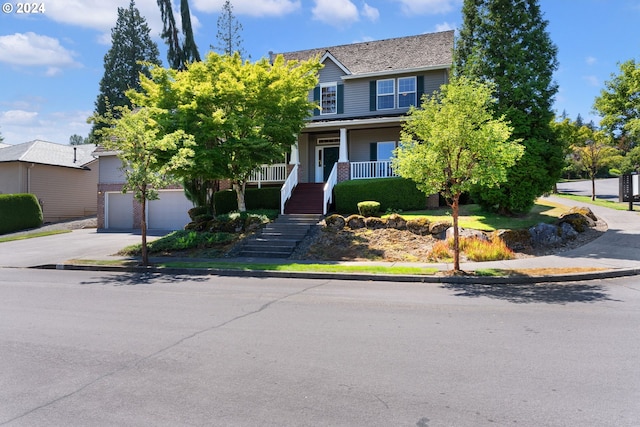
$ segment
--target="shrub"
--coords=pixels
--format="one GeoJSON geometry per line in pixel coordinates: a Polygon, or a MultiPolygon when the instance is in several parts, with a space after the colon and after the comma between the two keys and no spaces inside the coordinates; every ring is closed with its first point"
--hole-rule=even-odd
{"type": "Polygon", "coordinates": [[[27,229],[40,227],[43,222],[43,215],[41,207],[36,197],[32,194],[0,194],[0,234],[4,234],[27,229]]]}
{"type": "MultiPolygon", "coordinates": [[[[460,238],[460,249],[470,261],[491,261],[512,259],[514,255],[513,251],[507,247],[505,243],[500,239],[496,239],[492,241],[488,241],[476,238],[460,238]]],[[[453,239],[449,240],[451,247],[453,244],[453,239]]]]}
{"type": "Polygon", "coordinates": [[[357,204],[359,214],[365,217],[378,217],[380,214],[380,203],[375,201],[362,201],[357,204]]]}
{"type": "MultiPolygon", "coordinates": [[[[212,248],[231,242],[236,238],[232,233],[220,233],[200,232],[185,230],[179,230],[168,234],[161,238],[148,243],[148,248],[150,253],[163,253],[177,251],[212,248]]],[[[119,253],[125,255],[138,255],[141,251],[141,245],[138,244],[127,247],[119,253]]]]}
{"type": "MultiPolygon", "coordinates": [[[[267,187],[259,189],[255,188],[250,188],[245,191],[245,199],[247,210],[270,209],[280,210],[280,188],[276,187],[267,187]]],[[[225,190],[217,192],[214,196],[214,201],[216,214],[224,214],[238,210],[237,201],[237,196],[235,190],[225,190]]]]}
{"type": "Polygon", "coordinates": [[[385,178],[383,179],[368,179],[344,181],[337,184],[334,189],[335,195],[336,211],[343,214],[350,214],[358,212],[357,204],[364,200],[375,200],[379,202],[381,211],[386,211],[387,209],[398,210],[417,210],[426,208],[426,195],[417,189],[414,182],[410,180],[402,178],[385,178]]]}
{"type": "Polygon", "coordinates": [[[427,255],[427,259],[430,261],[442,261],[449,260],[453,259],[453,252],[450,247],[447,241],[442,240],[435,243],[430,250],[427,255]]]}

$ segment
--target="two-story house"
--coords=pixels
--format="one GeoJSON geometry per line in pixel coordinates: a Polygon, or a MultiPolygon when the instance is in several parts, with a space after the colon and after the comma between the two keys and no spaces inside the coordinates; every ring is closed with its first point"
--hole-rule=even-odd
{"type": "MultiPolygon", "coordinates": [[[[292,147],[291,164],[296,170],[298,183],[325,183],[324,214],[333,185],[344,180],[389,177],[394,175],[390,162],[393,150],[397,147],[402,124],[410,107],[418,105],[423,94],[431,94],[447,82],[452,63],[454,32],[449,31],[285,53],[285,59],[307,59],[318,55],[324,67],[319,74],[319,83],[309,97],[320,105],[298,139],[297,147],[292,147]]],[[[295,211],[295,206],[283,202],[283,209],[295,211]]]]}
{"type": "MultiPolygon", "coordinates": [[[[447,82],[453,61],[454,31],[448,31],[413,36],[282,53],[286,60],[305,60],[318,56],[324,66],[319,73],[319,84],[309,95],[309,99],[318,103],[321,108],[314,110],[291,152],[287,163],[265,165],[255,173],[252,183],[256,185],[282,185],[282,212],[305,212],[309,206],[297,206],[295,194],[305,187],[323,194],[321,203],[314,205],[309,213],[325,213],[335,184],[339,181],[368,178],[383,178],[395,176],[389,160],[399,141],[402,124],[410,107],[419,105],[422,94],[431,94],[447,82]]],[[[118,162],[114,159],[115,153],[98,153],[101,161],[101,183],[98,201],[98,226],[107,228],[114,224],[138,224],[138,220],[128,218],[138,210],[129,206],[131,198],[118,193],[120,175],[114,169],[118,162]],[[121,216],[115,200],[126,199],[126,221],[114,221],[116,215],[121,216]],[[105,192],[112,200],[105,201],[105,192]]],[[[159,220],[163,227],[182,228],[186,217],[184,196],[174,190],[161,193],[153,212],[175,212],[176,219],[159,220]]]]}

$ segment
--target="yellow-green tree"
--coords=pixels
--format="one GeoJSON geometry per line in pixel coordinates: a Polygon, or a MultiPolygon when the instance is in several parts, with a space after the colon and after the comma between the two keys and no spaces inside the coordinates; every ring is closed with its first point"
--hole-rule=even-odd
{"type": "Polygon", "coordinates": [[[509,140],[513,129],[501,118],[494,120],[491,107],[495,100],[489,85],[461,77],[454,79],[430,99],[424,98],[421,109],[412,108],[401,134],[401,143],[395,153],[392,164],[399,175],[414,181],[419,189],[426,194],[440,193],[452,209],[454,236],[454,272],[460,271],[459,231],[458,224],[460,194],[469,190],[476,184],[491,187],[507,180],[507,170],[524,154],[524,146],[509,140]]]}
{"type": "Polygon", "coordinates": [[[158,114],[154,117],[170,132],[180,129],[195,139],[193,163],[178,172],[185,179],[230,179],[236,192],[239,211],[246,211],[244,196],[246,183],[252,173],[261,165],[280,161],[296,141],[296,135],[304,128],[304,121],[315,106],[308,98],[309,91],[317,85],[317,72],[322,67],[317,59],[305,61],[287,61],[280,55],[272,62],[264,58],[256,62],[243,61],[237,53],[232,56],[209,53],[203,62],[190,63],[185,71],[179,71],[157,68],[153,70],[151,79],[142,79],[142,92],[130,94],[137,105],[158,107],[158,114]]]}
{"type": "Polygon", "coordinates": [[[142,265],[148,266],[148,258],[146,216],[146,201],[158,199],[158,189],[162,188],[172,182],[171,173],[190,164],[194,153],[190,147],[194,144],[193,137],[180,130],[169,133],[164,132],[160,125],[153,119],[154,111],[150,108],[144,108],[132,110],[126,107],[119,109],[120,118],[111,120],[102,118],[110,125],[102,129],[103,145],[106,149],[115,151],[122,162],[122,170],[125,176],[125,182],[123,192],[131,191],[134,197],[141,205],[142,265]],[[162,162],[161,158],[163,153],[167,154],[162,162]]]}

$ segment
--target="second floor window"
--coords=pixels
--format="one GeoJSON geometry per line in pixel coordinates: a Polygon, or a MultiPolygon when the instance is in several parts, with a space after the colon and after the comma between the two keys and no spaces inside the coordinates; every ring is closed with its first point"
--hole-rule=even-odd
{"type": "Polygon", "coordinates": [[[333,84],[327,84],[321,86],[321,115],[330,114],[337,114],[337,84],[333,84]]]}
{"type": "Polygon", "coordinates": [[[388,79],[384,80],[377,80],[377,110],[390,109],[395,109],[395,103],[394,101],[395,97],[395,79],[388,79]]]}
{"type": "Polygon", "coordinates": [[[408,77],[404,78],[398,78],[398,108],[405,108],[416,105],[416,77],[408,77]]]}

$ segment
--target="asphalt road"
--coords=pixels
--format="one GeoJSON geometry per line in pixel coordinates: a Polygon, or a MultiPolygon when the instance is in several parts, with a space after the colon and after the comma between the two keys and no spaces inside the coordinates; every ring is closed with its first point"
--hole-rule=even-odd
{"type": "Polygon", "coordinates": [[[467,286],[334,281],[165,276],[0,268],[0,426],[289,426],[583,426],[640,426],[640,285],[636,278],[554,285],[467,286]]]}

